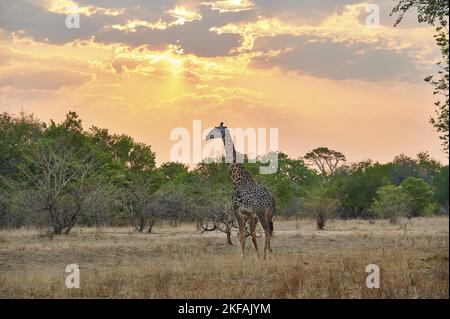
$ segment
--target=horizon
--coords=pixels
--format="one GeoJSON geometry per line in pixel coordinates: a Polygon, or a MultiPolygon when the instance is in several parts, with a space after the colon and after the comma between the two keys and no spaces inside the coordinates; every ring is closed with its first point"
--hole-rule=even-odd
{"type": "MultiPolygon", "coordinates": [[[[113,132],[108,128],[99,126],[94,123],[94,124],[87,126],[84,125],[85,123],[84,119],[80,116],[80,120],[82,121],[83,131],[87,132],[94,126],[103,129],[107,129],[109,134],[114,135],[127,135],[137,142],[146,144],[151,146],[153,152],[155,152],[155,159],[156,167],[160,167],[162,164],[172,162],[186,164],[189,170],[193,170],[200,162],[184,163],[176,161],[158,161],[158,153],[154,151],[154,147],[151,143],[148,144],[140,140],[135,139],[135,137],[130,135],[125,132],[113,132]]],[[[421,153],[426,153],[430,155],[432,159],[436,160],[444,166],[449,165],[448,161],[444,162],[434,157],[427,150],[423,150],[411,155],[410,154],[400,153],[396,154],[389,160],[385,161],[381,161],[375,158],[364,158],[360,160],[349,160],[346,154],[340,150],[334,150],[343,153],[346,157],[346,161],[344,161],[342,165],[349,165],[369,160],[376,164],[380,164],[382,165],[390,163],[394,161],[395,157],[403,155],[413,158],[417,158],[417,155],[421,153]]],[[[34,116],[35,119],[47,126],[52,120],[57,124],[63,122],[64,118],[59,120],[51,119],[47,121],[43,121],[33,113],[28,113],[24,111],[17,113],[9,113],[18,117],[21,114],[34,116]]],[[[299,160],[303,160],[307,166],[315,166],[308,163],[304,158],[305,153],[296,157],[294,157],[280,149],[275,153],[282,153],[287,155],[290,159],[299,160]]],[[[248,159],[257,160],[261,156],[267,155],[271,153],[269,151],[261,155],[251,156],[246,153],[240,152],[237,150],[238,153],[249,156],[248,159]]],[[[223,154],[220,154],[215,157],[211,157],[203,158],[202,161],[210,159],[214,160],[219,157],[224,158],[224,149],[221,142],[223,154]]],[[[307,152],[317,148],[324,147],[330,148],[326,145],[318,145],[307,151],[307,152]]],[[[211,143],[203,140],[201,141],[205,144],[211,143]]],[[[244,144],[248,146],[248,141],[244,144]]]]}

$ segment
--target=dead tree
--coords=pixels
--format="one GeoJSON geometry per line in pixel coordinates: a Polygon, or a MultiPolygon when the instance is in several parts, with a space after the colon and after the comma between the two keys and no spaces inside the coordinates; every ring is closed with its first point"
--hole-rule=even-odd
{"type": "Polygon", "coordinates": [[[94,168],[93,154],[87,153],[83,155],[75,153],[69,149],[64,149],[53,144],[42,143],[36,148],[32,157],[18,167],[20,178],[14,181],[10,180],[4,180],[9,187],[12,193],[27,190],[28,195],[26,197],[30,202],[25,204],[38,212],[44,212],[48,221],[53,229],[53,234],[58,235],[64,233],[68,234],[73,226],[74,226],[82,211],[87,195],[83,190],[87,178],[94,168]]]}
{"type": "Polygon", "coordinates": [[[161,219],[168,220],[171,227],[175,227],[179,226],[180,221],[184,218],[186,214],[189,210],[188,204],[176,193],[166,193],[164,194],[158,194],[155,201],[153,203],[153,209],[158,215],[161,219]]]}
{"type": "Polygon", "coordinates": [[[150,178],[144,179],[137,178],[131,182],[131,185],[125,191],[123,197],[123,207],[128,214],[135,228],[139,232],[143,232],[147,226],[150,234],[156,221],[156,214],[154,208],[155,195],[152,189],[152,185],[154,181],[150,178]]]}
{"type": "MultiPolygon", "coordinates": [[[[237,229],[237,221],[236,217],[234,213],[231,209],[229,204],[224,204],[226,206],[221,209],[217,209],[214,213],[211,213],[199,220],[197,226],[200,229],[201,233],[213,231],[217,231],[225,233],[226,235],[227,244],[233,245],[231,238],[233,229],[237,229]]],[[[245,231],[245,236],[247,237],[251,236],[251,233],[247,223],[245,231]]],[[[262,235],[261,234],[261,230],[262,229],[258,228],[258,236],[262,235]]]]}
{"type": "Polygon", "coordinates": [[[201,229],[201,233],[206,232],[214,231],[218,231],[222,232],[226,234],[226,239],[228,244],[233,245],[231,238],[233,228],[236,227],[236,218],[225,212],[221,213],[213,214],[212,216],[203,218],[199,223],[200,229],[201,229]]]}

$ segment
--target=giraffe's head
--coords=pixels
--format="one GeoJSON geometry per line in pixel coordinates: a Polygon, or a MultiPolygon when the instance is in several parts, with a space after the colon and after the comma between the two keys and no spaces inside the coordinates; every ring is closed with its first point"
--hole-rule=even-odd
{"type": "Polygon", "coordinates": [[[223,138],[225,135],[227,127],[223,125],[223,122],[221,122],[219,126],[214,128],[207,134],[206,139],[207,140],[218,138],[223,138]]]}

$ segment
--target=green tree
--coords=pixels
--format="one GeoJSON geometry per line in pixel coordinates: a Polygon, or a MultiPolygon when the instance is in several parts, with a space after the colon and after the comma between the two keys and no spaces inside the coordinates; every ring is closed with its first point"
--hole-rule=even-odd
{"type": "Polygon", "coordinates": [[[224,158],[220,161],[207,160],[198,163],[193,171],[193,175],[198,176],[210,183],[225,185],[232,187],[231,180],[228,165],[224,162],[224,158]]]}
{"type": "MultiPolygon", "coordinates": [[[[155,160],[156,154],[151,150],[151,146],[147,145],[143,143],[139,143],[135,142],[133,138],[127,135],[124,134],[120,135],[112,135],[112,141],[108,141],[108,139],[103,139],[103,145],[107,141],[111,146],[111,150],[114,159],[124,164],[128,169],[136,171],[147,171],[155,169],[155,160]]],[[[97,139],[102,136],[97,135],[97,139]]],[[[97,132],[98,134],[102,132],[97,132]]]]}
{"type": "Polygon", "coordinates": [[[130,172],[127,179],[128,183],[127,187],[123,191],[123,206],[131,221],[137,231],[143,232],[146,227],[148,227],[147,233],[151,233],[159,214],[155,206],[156,198],[155,194],[160,186],[160,179],[158,174],[150,173],[140,173],[130,172]]]}
{"type": "Polygon", "coordinates": [[[370,207],[379,188],[389,183],[389,165],[384,165],[377,163],[373,163],[370,161],[362,161],[364,162],[355,163],[349,167],[340,169],[330,181],[330,187],[331,191],[336,198],[340,199],[340,205],[339,216],[345,218],[354,218],[369,217],[370,213],[370,207]]]}
{"type": "Polygon", "coordinates": [[[408,194],[403,188],[402,186],[386,185],[377,190],[376,194],[376,198],[372,204],[371,209],[375,214],[377,216],[383,218],[388,218],[390,222],[394,224],[397,223],[399,217],[409,215],[411,211],[412,202],[412,198],[408,194]]]}
{"type": "Polygon", "coordinates": [[[132,149],[129,155],[129,166],[131,170],[140,171],[149,171],[154,169],[156,164],[155,160],[156,154],[151,150],[151,146],[147,145],[143,143],[138,143],[134,142],[132,149]]]}
{"type": "Polygon", "coordinates": [[[23,158],[35,144],[41,135],[42,134],[43,126],[33,115],[29,115],[22,113],[18,116],[11,115],[5,112],[0,114],[0,174],[6,176],[10,176],[17,172],[16,167],[23,159],[23,158]]]}
{"type": "Polygon", "coordinates": [[[188,172],[188,166],[184,164],[176,162],[167,162],[162,164],[159,168],[159,169],[166,180],[171,180],[177,177],[178,175],[185,174],[188,172]]]}
{"type": "Polygon", "coordinates": [[[446,166],[441,168],[440,173],[435,176],[434,183],[434,190],[436,197],[437,202],[440,204],[444,212],[449,213],[449,166],[446,166]]]}
{"type": "Polygon", "coordinates": [[[287,154],[280,152],[278,155],[278,170],[277,174],[281,175],[298,185],[310,186],[318,182],[318,177],[316,173],[307,166],[303,159],[293,159],[289,158],[287,154]]]}
{"type": "Polygon", "coordinates": [[[426,206],[432,203],[434,195],[433,191],[430,187],[426,182],[419,178],[413,177],[409,177],[403,181],[401,185],[403,190],[410,196],[411,200],[411,216],[420,216],[423,212],[426,206]]]}
{"type": "Polygon", "coordinates": [[[324,177],[334,173],[341,164],[346,161],[345,155],[337,151],[329,149],[326,147],[319,147],[305,154],[304,159],[317,168],[320,174],[324,177]]]}

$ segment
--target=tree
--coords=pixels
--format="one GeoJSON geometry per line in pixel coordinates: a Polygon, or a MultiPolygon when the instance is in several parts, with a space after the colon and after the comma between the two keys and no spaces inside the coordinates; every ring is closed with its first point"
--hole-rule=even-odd
{"type": "Polygon", "coordinates": [[[428,152],[420,152],[417,156],[417,157],[416,161],[420,176],[427,184],[432,185],[434,179],[436,175],[438,175],[441,170],[442,166],[442,164],[436,160],[432,158],[431,157],[428,152]]]}
{"type": "Polygon", "coordinates": [[[68,131],[79,133],[82,133],[83,131],[82,121],[77,113],[73,111],[69,111],[66,115],[66,118],[64,122],[63,120],[62,127],[63,127],[68,131]]]}
{"type": "Polygon", "coordinates": [[[339,166],[341,164],[346,161],[345,155],[337,151],[332,150],[325,147],[319,147],[307,153],[304,157],[309,163],[316,166],[323,177],[327,176],[334,173],[339,166]]]}
{"type": "Polygon", "coordinates": [[[81,212],[77,222],[83,225],[90,226],[100,226],[111,225],[114,221],[114,212],[118,210],[120,206],[120,189],[114,185],[113,181],[107,177],[104,176],[96,170],[96,172],[88,176],[81,187],[73,189],[73,200],[80,209],[81,212]]]}
{"type": "Polygon", "coordinates": [[[53,229],[53,234],[60,235],[63,231],[67,234],[75,224],[82,211],[85,198],[82,194],[86,194],[83,189],[85,181],[90,173],[94,171],[94,165],[92,153],[76,154],[70,150],[64,148],[64,145],[44,139],[40,141],[32,156],[28,157],[27,160],[19,165],[19,175],[17,180],[6,180],[12,194],[20,190],[29,190],[29,201],[28,206],[40,212],[42,211],[46,213],[46,217],[53,229]]]}
{"type": "Polygon", "coordinates": [[[402,20],[406,12],[413,8],[417,10],[419,23],[426,23],[436,27],[436,34],[434,35],[437,45],[441,48],[442,60],[437,63],[439,69],[436,80],[435,75],[426,76],[425,81],[431,84],[434,88],[433,94],[441,97],[435,102],[436,110],[436,117],[431,119],[430,122],[441,135],[440,136],[444,150],[448,153],[449,149],[449,31],[448,26],[449,4],[447,0],[399,0],[397,4],[392,10],[391,15],[399,13],[399,15],[394,25],[397,26],[402,20]]]}
{"type": "MultiPolygon", "coordinates": [[[[0,114],[0,177],[12,179],[18,172],[17,166],[23,161],[25,156],[27,156],[41,135],[44,128],[43,124],[38,121],[34,116],[21,113],[17,116],[4,112],[0,114]]],[[[9,205],[11,204],[7,188],[1,178],[0,179],[0,227],[18,227],[22,225],[25,220],[23,215],[15,209],[14,213],[9,205]]]]}
{"type": "Polygon", "coordinates": [[[136,231],[143,232],[146,227],[148,227],[147,233],[151,233],[153,227],[156,221],[158,214],[155,194],[159,186],[159,182],[158,177],[154,174],[132,173],[129,174],[129,183],[123,193],[123,204],[125,210],[131,219],[136,231]]]}
{"type": "Polygon", "coordinates": [[[395,157],[392,163],[389,164],[390,168],[389,173],[391,180],[395,185],[399,185],[408,177],[415,177],[423,179],[427,184],[432,185],[434,177],[438,174],[442,166],[439,162],[431,158],[431,156],[426,152],[422,152],[417,154],[416,158],[412,158],[403,154],[401,154],[395,157]]]}
{"type": "Polygon", "coordinates": [[[403,154],[399,154],[401,155],[396,156],[393,161],[391,167],[389,171],[390,178],[393,184],[400,185],[408,176],[420,177],[420,173],[418,168],[417,161],[410,157],[403,154]]]}
{"type": "Polygon", "coordinates": [[[338,206],[338,200],[332,197],[328,190],[322,186],[320,186],[311,188],[307,194],[304,199],[303,206],[304,211],[308,214],[314,216],[316,220],[317,228],[320,230],[324,229],[327,219],[337,210],[338,206]]]}
{"type": "Polygon", "coordinates": [[[429,119],[431,123],[440,134],[440,137],[444,151],[448,154],[449,150],[449,61],[449,37],[448,28],[443,27],[439,27],[436,29],[438,33],[435,37],[437,44],[441,49],[443,60],[437,63],[440,68],[437,79],[432,75],[425,78],[425,81],[430,83],[434,88],[433,94],[441,97],[435,102],[436,110],[436,117],[429,119]]]}
{"type": "Polygon", "coordinates": [[[423,212],[426,206],[432,202],[434,194],[431,188],[422,179],[414,177],[409,177],[403,181],[401,185],[406,194],[410,195],[411,201],[411,216],[420,216],[423,212]]]}
{"type": "Polygon", "coordinates": [[[387,185],[382,187],[378,190],[376,194],[376,198],[371,206],[372,211],[379,217],[384,218],[388,218],[391,224],[396,224],[399,217],[409,215],[411,210],[412,202],[412,198],[405,191],[402,186],[387,185]]]}
{"type": "Polygon", "coordinates": [[[219,207],[212,209],[210,214],[204,215],[199,219],[198,226],[202,233],[204,232],[217,231],[222,232],[226,234],[226,240],[228,245],[233,245],[231,238],[233,228],[236,228],[236,224],[237,220],[235,215],[231,208],[229,201],[223,207],[219,207]]]}
{"type": "Polygon", "coordinates": [[[11,115],[5,112],[0,114],[0,173],[4,176],[12,176],[16,171],[16,167],[23,159],[23,158],[36,142],[41,135],[42,134],[43,126],[33,115],[27,115],[21,112],[19,116],[11,115]]]}
{"type": "Polygon", "coordinates": [[[289,158],[287,154],[280,152],[278,154],[278,169],[277,174],[282,176],[298,185],[306,186],[310,186],[318,181],[317,174],[307,166],[303,159],[293,159],[289,158]]]}
{"type": "Polygon", "coordinates": [[[228,165],[224,162],[224,157],[222,161],[203,161],[197,164],[193,172],[193,176],[198,176],[207,181],[211,183],[219,183],[225,185],[232,186],[230,178],[229,173],[228,165]]]}
{"type": "MultiPolygon", "coordinates": [[[[136,171],[152,171],[155,167],[155,153],[151,150],[151,146],[147,145],[143,143],[138,143],[134,141],[132,137],[123,134],[121,135],[114,135],[111,137],[112,141],[110,142],[111,146],[111,151],[113,155],[114,160],[124,164],[128,169],[136,171]]],[[[100,138],[99,133],[103,133],[97,131],[97,138],[100,138]]],[[[103,144],[108,140],[103,139],[103,144]]]]}
{"type": "Polygon", "coordinates": [[[159,168],[163,176],[166,180],[171,180],[178,176],[179,175],[184,174],[188,172],[188,168],[187,165],[181,163],[175,162],[167,162],[162,164],[159,168]]]}
{"type": "Polygon", "coordinates": [[[339,216],[343,218],[364,218],[369,217],[370,211],[370,207],[379,188],[389,183],[389,165],[384,165],[377,163],[373,163],[370,161],[362,161],[364,162],[355,163],[348,167],[343,167],[336,172],[329,182],[330,191],[334,197],[340,199],[339,216]]]}
{"type": "Polygon", "coordinates": [[[153,209],[162,219],[169,220],[173,226],[177,226],[179,221],[186,220],[198,220],[198,216],[202,213],[203,206],[197,206],[193,204],[190,192],[190,187],[182,184],[175,184],[168,187],[165,184],[155,195],[156,200],[154,202],[153,209]]]}
{"type": "Polygon", "coordinates": [[[437,202],[441,205],[442,209],[442,211],[446,213],[447,215],[449,212],[449,166],[446,166],[441,168],[440,172],[436,175],[433,184],[437,202]]]}

